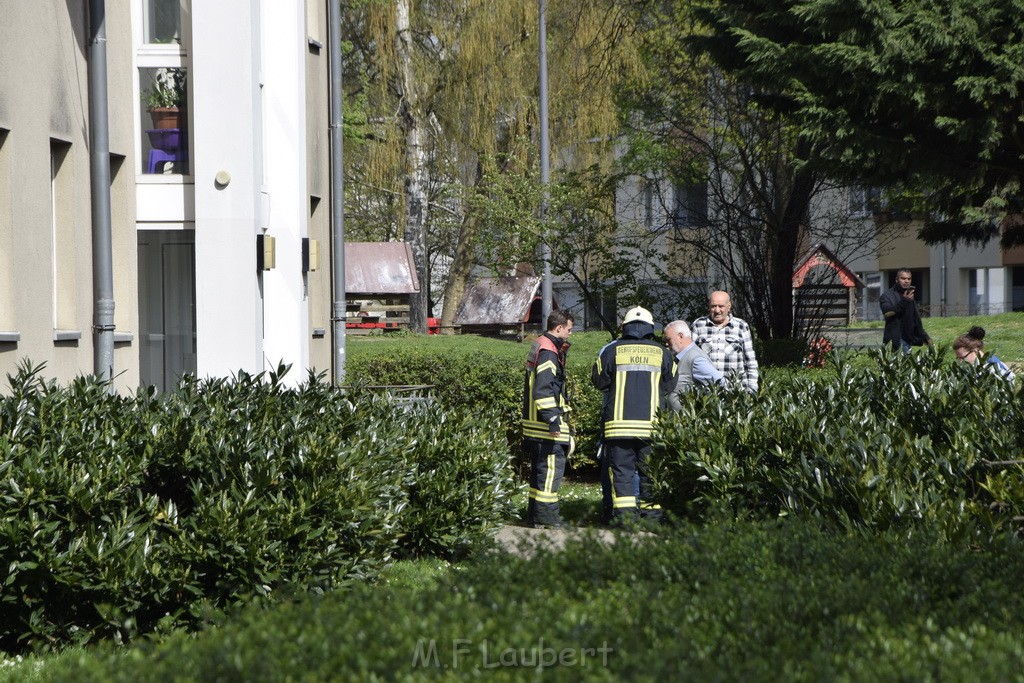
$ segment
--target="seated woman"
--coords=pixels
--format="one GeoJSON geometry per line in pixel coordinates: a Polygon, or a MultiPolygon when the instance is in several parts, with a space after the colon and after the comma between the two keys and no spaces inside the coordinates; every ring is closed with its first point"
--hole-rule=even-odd
{"type": "MultiPolygon", "coordinates": [[[[984,329],[978,326],[974,326],[966,333],[958,337],[953,343],[952,347],[958,360],[976,365],[982,362],[982,358],[985,356],[983,340],[986,334],[984,329]]],[[[985,366],[995,373],[1012,381],[1016,378],[1014,374],[995,354],[989,354],[984,361],[985,366]]]]}

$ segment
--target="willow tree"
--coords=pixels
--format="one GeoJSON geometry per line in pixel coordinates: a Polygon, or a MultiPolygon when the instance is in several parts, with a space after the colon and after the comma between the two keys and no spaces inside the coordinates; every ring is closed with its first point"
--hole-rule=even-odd
{"type": "MultiPolygon", "coordinates": [[[[470,273],[479,260],[480,213],[473,210],[472,195],[487,192],[485,178],[523,164],[538,165],[538,8],[536,0],[459,0],[451,1],[371,0],[352,10],[352,61],[359,70],[349,95],[365,105],[366,121],[356,137],[356,153],[345,172],[357,201],[356,213],[367,217],[367,226],[385,214],[401,225],[390,234],[402,234],[412,245],[423,293],[411,318],[413,329],[424,332],[431,251],[442,250],[450,261],[441,324],[450,324],[470,273]]],[[[618,125],[614,94],[623,77],[637,78],[637,62],[616,3],[606,0],[551,0],[547,13],[551,141],[554,171],[609,158],[618,125]]],[[[527,253],[542,235],[511,232],[504,237],[527,253]]],[[[388,232],[383,223],[377,223],[378,231],[388,232]]]]}

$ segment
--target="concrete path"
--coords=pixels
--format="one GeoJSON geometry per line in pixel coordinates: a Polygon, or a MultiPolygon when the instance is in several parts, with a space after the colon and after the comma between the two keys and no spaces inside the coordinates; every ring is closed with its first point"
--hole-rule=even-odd
{"type": "Polygon", "coordinates": [[[822,334],[830,338],[837,348],[863,348],[880,347],[882,342],[883,329],[846,329],[838,328],[822,330],[822,334]]]}
{"type": "Polygon", "coordinates": [[[523,525],[507,524],[500,528],[496,537],[497,544],[506,552],[523,557],[530,557],[537,549],[552,550],[562,550],[569,539],[587,539],[610,544],[615,543],[618,536],[626,533],[632,538],[639,536],[655,536],[651,533],[639,531],[635,532],[614,531],[606,528],[590,527],[569,527],[565,529],[533,529],[523,525]]]}

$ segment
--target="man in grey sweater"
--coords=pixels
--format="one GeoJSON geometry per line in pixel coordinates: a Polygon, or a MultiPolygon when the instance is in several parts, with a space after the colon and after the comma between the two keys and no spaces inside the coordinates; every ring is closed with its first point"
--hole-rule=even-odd
{"type": "Polygon", "coordinates": [[[690,329],[685,321],[677,320],[667,324],[664,333],[668,344],[675,356],[678,368],[676,388],[668,396],[668,406],[673,410],[681,409],[680,394],[692,391],[695,386],[707,387],[713,384],[724,385],[725,381],[722,373],[715,368],[708,355],[700,347],[693,343],[690,329]]]}

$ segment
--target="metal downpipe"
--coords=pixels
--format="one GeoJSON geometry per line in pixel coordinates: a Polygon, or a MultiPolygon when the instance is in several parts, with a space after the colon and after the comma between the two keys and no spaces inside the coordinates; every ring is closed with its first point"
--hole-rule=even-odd
{"type": "Polygon", "coordinates": [[[113,378],[114,320],[114,308],[110,182],[109,127],[106,36],[105,21],[105,0],[89,0],[90,40],[88,50],[88,88],[89,110],[93,285],[94,295],[94,374],[108,382],[113,378]]]}
{"type": "Polygon", "coordinates": [[[343,133],[341,35],[341,0],[328,0],[328,30],[330,135],[330,187],[329,191],[331,215],[332,309],[332,381],[335,386],[343,386],[345,377],[346,343],[345,316],[346,312],[344,228],[343,133]]]}

